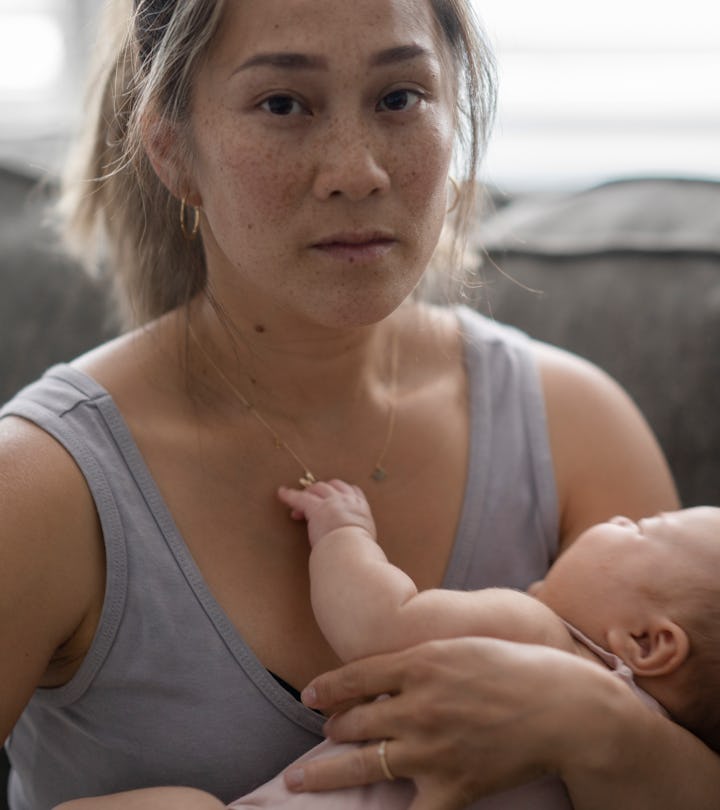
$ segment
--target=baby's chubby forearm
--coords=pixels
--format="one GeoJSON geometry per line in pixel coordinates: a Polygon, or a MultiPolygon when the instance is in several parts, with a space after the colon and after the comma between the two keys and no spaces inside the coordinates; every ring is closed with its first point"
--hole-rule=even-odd
{"type": "Polygon", "coordinates": [[[389,562],[375,538],[375,528],[368,504],[359,488],[337,481],[316,483],[306,490],[280,490],[279,497],[292,508],[295,519],[307,519],[311,546],[310,573],[313,610],[321,630],[335,651],[345,662],[370,655],[398,650],[430,640],[475,635],[482,635],[529,643],[541,643],[573,652],[574,646],[563,624],[555,614],[527,594],[507,589],[487,589],[480,591],[464,592],[435,589],[419,592],[411,578],[389,562]]]}
{"type": "Polygon", "coordinates": [[[350,661],[379,652],[399,649],[403,646],[400,619],[404,607],[417,597],[417,589],[411,578],[388,561],[382,549],[368,532],[356,526],[347,526],[330,531],[313,546],[309,563],[312,607],[318,624],[329,643],[343,661],[350,661]]]}
{"type": "Polygon", "coordinates": [[[328,482],[319,482],[304,490],[279,489],[279,498],[290,507],[294,518],[307,520],[309,541],[312,549],[309,563],[312,605],[318,624],[330,644],[343,661],[349,661],[382,650],[398,649],[394,620],[403,605],[418,593],[412,579],[395,566],[391,565],[376,540],[376,530],[369,506],[360,488],[335,480],[328,482]]]}

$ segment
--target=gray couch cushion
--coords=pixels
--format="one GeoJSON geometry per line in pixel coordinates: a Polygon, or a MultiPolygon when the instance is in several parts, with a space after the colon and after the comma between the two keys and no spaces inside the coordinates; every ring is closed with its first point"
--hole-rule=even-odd
{"type": "Polygon", "coordinates": [[[57,362],[70,359],[113,334],[102,286],[92,280],[72,262],[62,257],[52,230],[46,225],[48,200],[53,190],[39,186],[37,177],[0,166],[0,348],[0,401],[4,401],[23,385],[38,376],[44,369],[57,362]]]}
{"type": "Polygon", "coordinates": [[[622,251],[656,253],[720,253],[720,213],[717,182],[685,179],[644,179],[613,182],[574,194],[528,196],[500,209],[486,224],[481,234],[486,249],[553,257],[573,256],[622,251]]]}
{"type": "Polygon", "coordinates": [[[623,384],[642,408],[659,438],[675,474],[684,504],[720,503],[720,183],[659,179],[616,182],[575,195],[547,198],[530,198],[510,204],[488,219],[478,235],[489,253],[482,268],[483,285],[478,306],[503,321],[513,323],[539,338],[575,351],[599,364],[623,384]]]}

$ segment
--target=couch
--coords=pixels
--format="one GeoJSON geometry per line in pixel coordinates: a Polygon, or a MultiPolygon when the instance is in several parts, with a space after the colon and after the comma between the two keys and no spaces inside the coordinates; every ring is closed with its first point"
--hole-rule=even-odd
{"type": "MultiPolygon", "coordinates": [[[[626,179],[571,194],[536,194],[509,198],[496,193],[493,210],[479,218],[472,240],[477,251],[478,282],[470,300],[483,312],[593,360],[619,380],[636,400],[655,431],[668,458],[684,504],[720,503],[720,182],[684,179],[626,179]]],[[[115,333],[102,285],[90,280],[72,263],[60,257],[43,212],[53,187],[38,187],[36,176],[10,168],[0,170],[0,402],[55,362],[67,360],[115,333]]]]}
{"type": "Polygon", "coordinates": [[[720,504],[720,182],[683,179],[645,178],[611,182],[579,193],[518,199],[497,210],[480,224],[478,243],[486,250],[477,305],[500,320],[517,325],[532,335],[587,357],[615,377],[630,393],[650,422],[670,463],[684,505],[720,504]]]}

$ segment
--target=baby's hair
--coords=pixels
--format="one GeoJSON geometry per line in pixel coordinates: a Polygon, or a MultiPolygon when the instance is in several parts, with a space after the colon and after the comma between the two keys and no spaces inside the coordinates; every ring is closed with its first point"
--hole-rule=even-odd
{"type": "MultiPolygon", "coordinates": [[[[173,158],[178,167],[192,168],[192,147],[188,124],[193,82],[220,24],[228,0],[109,0],[99,40],[87,107],[86,129],[67,168],[59,207],[66,245],[90,270],[105,267],[113,278],[125,325],[144,323],[186,303],[206,286],[206,269],[201,237],[187,242],[179,226],[180,201],[157,178],[142,143],[149,129],[172,134],[173,158]]],[[[473,16],[469,0],[429,0],[440,32],[451,56],[457,78],[457,122],[466,178],[473,181],[493,117],[495,92],[493,59],[473,16]]],[[[474,183],[462,184],[455,217],[461,227],[467,224],[473,203],[474,183]]]]}
{"type": "Polygon", "coordinates": [[[690,642],[690,651],[681,673],[682,698],[672,712],[674,720],[688,729],[713,750],[720,753],[720,701],[717,696],[720,683],[720,595],[717,588],[701,587],[695,589],[690,599],[691,608],[687,610],[687,616],[679,618],[679,622],[688,635],[690,642]]]}

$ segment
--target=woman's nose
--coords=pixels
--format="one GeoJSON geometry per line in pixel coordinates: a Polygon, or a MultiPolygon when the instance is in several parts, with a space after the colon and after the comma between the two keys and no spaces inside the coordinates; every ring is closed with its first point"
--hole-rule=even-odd
{"type": "Polygon", "coordinates": [[[352,201],[360,201],[372,195],[380,195],[390,188],[390,176],[381,159],[379,146],[373,143],[371,137],[359,127],[346,126],[342,129],[338,128],[320,147],[314,184],[314,194],[321,200],[342,196],[352,201]]]}

